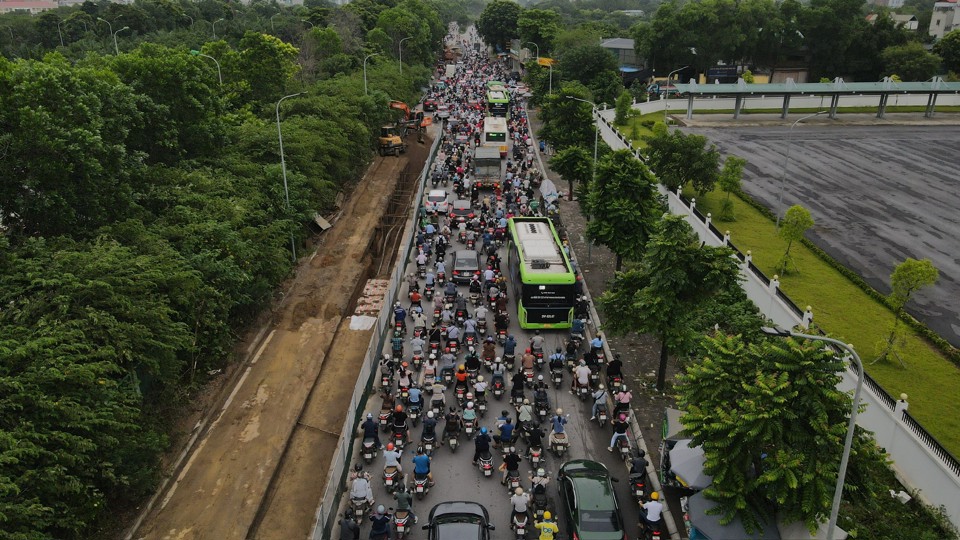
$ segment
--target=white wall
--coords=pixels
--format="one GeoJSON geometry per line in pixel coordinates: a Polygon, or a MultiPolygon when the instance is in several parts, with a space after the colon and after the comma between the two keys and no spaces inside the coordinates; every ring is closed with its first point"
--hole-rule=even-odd
{"type": "MultiPolygon", "coordinates": [[[[960,529],[960,471],[954,471],[902,421],[900,411],[895,413],[879,394],[865,384],[860,397],[867,410],[857,416],[859,426],[874,432],[878,445],[886,449],[894,463],[893,468],[902,482],[911,488],[919,490],[921,498],[926,502],[935,506],[943,506],[952,523],[960,529]]],[[[777,325],[786,328],[792,328],[801,324],[801,317],[752,271],[744,271],[741,265],[742,285],[747,295],[761,311],[777,325]]],[[[660,186],[660,191],[668,197],[669,210],[676,215],[684,215],[702,241],[709,245],[718,246],[723,244],[723,239],[710,230],[677,195],[660,186]]],[[[613,149],[627,148],[625,141],[612,127],[606,117],[612,118],[613,111],[604,111],[600,123],[600,136],[613,149]]],[[[857,379],[856,372],[848,368],[839,387],[843,390],[853,392],[857,379]]],[[[732,237],[731,242],[736,243],[736,239],[732,237]]]]}

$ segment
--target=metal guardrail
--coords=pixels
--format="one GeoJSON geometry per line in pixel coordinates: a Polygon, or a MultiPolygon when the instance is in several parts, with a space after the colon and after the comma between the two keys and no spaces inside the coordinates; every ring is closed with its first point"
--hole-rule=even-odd
{"type": "Polygon", "coordinates": [[[901,418],[904,424],[949,468],[956,476],[960,477],[960,461],[939,443],[936,438],[929,433],[925,428],[910,415],[907,410],[903,410],[901,418]]]}

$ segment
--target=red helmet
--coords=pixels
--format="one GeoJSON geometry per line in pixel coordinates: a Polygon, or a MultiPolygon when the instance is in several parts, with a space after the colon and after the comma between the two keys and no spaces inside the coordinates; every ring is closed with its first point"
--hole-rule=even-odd
{"type": "Polygon", "coordinates": [[[398,404],[397,406],[396,404],[395,411],[398,412],[402,412],[403,408],[402,405],[398,404]]]}
{"type": "Polygon", "coordinates": [[[401,366],[405,368],[409,366],[409,363],[407,361],[403,361],[401,365],[401,366]]]}
{"type": "Polygon", "coordinates": [[[528,347],[525,351],[525,353],[529,354],[530,352],[531,354],[531,349],[529,348],[528,347]]]}
{"type": "Polygon", "coordinates": [[[391,451],[395,448],[393,443],[389,443],[386,445],[386,449],[387,451],[391,451]]]}

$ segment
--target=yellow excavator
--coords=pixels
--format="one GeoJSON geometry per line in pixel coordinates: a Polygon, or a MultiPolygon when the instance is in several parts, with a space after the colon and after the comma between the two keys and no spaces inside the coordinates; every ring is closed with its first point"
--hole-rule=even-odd
{"type": "Polygon", "coordinates": [[[426,116],[421,112],[412,112],[408,105],[401,101],[394,100],[389,102],[389,108],[404,112],[403,117],[397,120],[395,124],[382,126],[380,130],[378,151],[381,156],[392,155],[398,156],[406,151],[408,145],[404,140],[411,130],[415,130],[418,135],[418,142],[422,143],[426,127],[432,124],[432,118],[426,116]]]}

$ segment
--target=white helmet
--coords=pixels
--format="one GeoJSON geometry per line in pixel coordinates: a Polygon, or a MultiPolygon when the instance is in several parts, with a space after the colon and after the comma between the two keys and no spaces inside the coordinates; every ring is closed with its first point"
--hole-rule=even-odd
{"type": "Polygon", "coordinates": [[[536,472],[537,476],[542,477],[543,477],[547,474],[546,473],[545,469],[541,468],[538,468],[536,472]]]}
{"type": "Polygon", "coordinates": [[[560,416],[561,415],[563,414],[563,409],[561,408],[557,408],[556,411],[556,415],[560,416]]]}
{"type": "Polygon", "coordinates": [[[467,409],[471,409],[474,407],[474,403],[472,401],[468,401],[470,402],[467,402],[466,407],[467,409]]]}
{"type": "Polygon", "coordinates": [[[484,377],[482,375],[478,375],[477,380],[477,382],[482,382],[484,381],[484,377]]]}
{"type": "Polygon", "coordinates": [[[537,380],[541,382],[545,379],[544,378],[542,374],[540,376],[539,374],[537,380]]]}
{"type": "Polygon", "coordinates": [[[501,357],[496,357],[495,359],[495,363],[500,363],[502,361],[501,357]]]}
{"type": "Polygon", "coordinates": [[[391,359],[391,355],[389,354],[384,354],[383,357],[384,360],[389,360],[391,359]]]}
{"type": "Polygon", "coordinates": [[[605,388],[606,387],[602,384],[599,384],[598,387],[599,390],[604,390],[605,388]]]}
{"type": "Polygon", "coordinates": [[[430,418],[434,418],[434,413],[431,409],[429,412],[428,410],[427,417],[430,418]]]}

